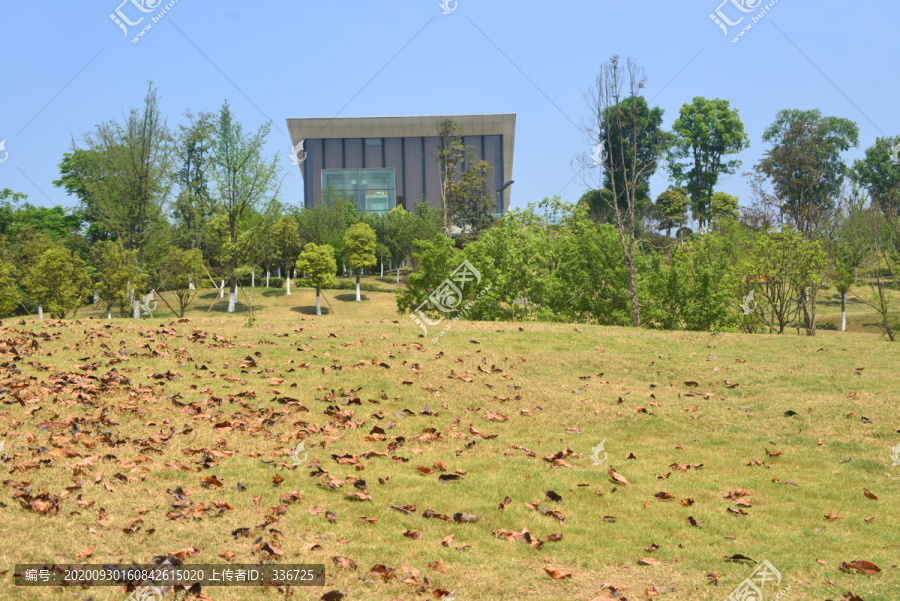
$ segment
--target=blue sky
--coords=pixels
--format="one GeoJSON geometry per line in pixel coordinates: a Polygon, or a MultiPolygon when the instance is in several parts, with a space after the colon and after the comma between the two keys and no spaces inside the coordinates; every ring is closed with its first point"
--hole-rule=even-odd
{"type": "MultiPolygon", "coordinates": [[[[860,126],[860,146],[844,155],[852,161],[880,136],[900,134],[900,90],[896,72],[897,50],[895,29],[900,13],[896,0],[794,2],[779,0],[735,44],[730,39],[768,3],[745,15],[729,0],[720,9],[732,21],[745,17],[726,37],[710,18],[722,0],[683,0],[679,2],[568,1],[564,2],[448,0],[449,14],[444,14],[438,0],[409,2],[293,1],[258,0],[254,2],[178,0],[135,44],[131,38],[172,0],[145,15],[134,4],[156,7],[160,0],[90,0],[82,2],[0,2],[0,134],[8,153],[0,152],[0,187],[27,193],[33,205],[73,205],[75,201],[53,185],[62,155],[98,124],[138,107],[151,79],[159,89],[161,106],[173,128],[184,121],[184,111],[216,111],[227,98],[238,120],[248,129],[273,121],[265,152],[280,155],[284,176],[281,200],[298,205],[303,199],[301,171],[290,164],[286,118],[485,113],[517,113],[512,196],[513,208],[557,194],[574,203],[587,188],[575,168],[576,155],[592,148],[577,126],[590,115],[583,98],[603,62],[614,54],[635,59],[647,72],[646,97],[665,110],[664,127],[670,128],[681,106],[697,96],[725,98],[739,111],[752,145],[737,157],[744,162],[737,174],[720,181],[718,189],[737,195],[744,205],[751,197],[742,172],[757,162],[766,148],[761,135],[781,108],[813,109],[853,120],[860,126]],[[117,10],[133,21],[145,17],[125,35],[109,16],[117,10]]],[[[670,184],[662,169],[651,182],[654,198],[670,184]]],[[[760,0],[732,0],[753,7],[760,0]]]]}

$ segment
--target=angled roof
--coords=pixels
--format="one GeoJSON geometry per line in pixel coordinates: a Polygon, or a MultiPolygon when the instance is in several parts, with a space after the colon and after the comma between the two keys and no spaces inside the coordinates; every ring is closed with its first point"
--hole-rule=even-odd
{"type": "Polygon", "coordinates": [[[444,119],[451,119],[460,126],[463,135],[503,135],[504,174],[507,180],[512,179],[512,168],[516,114],[476,114],[467,115],[408,116],[378,117],[314,118],[287,118],[287,124],[293,148],[303,139],[378,138],[403,137],[424,137],[435,136],[438,124],[444,119]]]}

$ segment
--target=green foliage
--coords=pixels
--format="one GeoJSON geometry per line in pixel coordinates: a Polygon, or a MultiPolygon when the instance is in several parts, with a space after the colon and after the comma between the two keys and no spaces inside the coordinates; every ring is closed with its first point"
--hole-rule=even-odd
{"type": "Polygon", "coordinates": [[[319,296],[321,289],[329,287],[333,281],[337,269],[334,248],[329,245],[319,245],[312,243],[308,243],[295,263],[298,274],[305,274],[305,278],[316,290],[317,296],[319,296]]]}
{"type": "Polygon", "coordinates": [[[407,212],[401,207],[396,207],[387,213],[382,220],[380,226],[380,237],[389,249],[394,260],[398,263],[413,259],[415,252],[421,248],[421,242],[433,239],[435,234],[441,232],[439,224],[434,221],[432,210],[422,203],[417,206],[416,212],[407,212]]]}
{"type": "Polygon", "coordinates": [[[678,228],[682,226],[687,219],[687,212],[690,202],[687,189],[682,187],[671,187],[658,196],[656,202],[657,211],[662,220],[662,226],[666,231],[668,236],[673,228],[678,228]]]}
{"type": "Polygon", "coordinates": [[[94,266],[96,268],[94,280],[96,289],[100,298],[104,302],[105,308],[108,313],[114,304],[118,303],[120,308],[120,314],[123,318],[128,315],[131,309],[128,303],[129,297],[138,298],[138,293],[143,290],[149,279],[140,269],[137,250],[125,250],[118,241],[101,241],[92,246],[91,253],[94,266]]]}
{"type": "Polygon", "coordinates": [[[858,126],[850,120],[836,117],[823,117],[818,109],[810,110],[783,110],[778,113],[775,122],[766,129],[763,139],[774,145],[760,162],[760,169],[772,180],[776,194],[781,201],[781,209],[791,225],[808,236],[829,225],[835,206],[835,199],[839,194],[847,170],[840,153],[858,144],[858,126]]]}
{"type": "Polygon", "coordinates": [[[10,261],[4,244],[0,243],[0,318],[14,315],[19,303],[19,292],[13,274],[12,265],[10,261]]]}
{"type": "Polygon", "coordinates": [[[725,161],[728,155],[739,153],[750,145],[737,109],[731,109],[728,101],[721,99],[708,100],[702,97],[696,97],[691,104],[685,104],[673,126],[673,139],[668,158],[670,175],[678,184],[686,187],[690,196],[693,216],[703,227],[709,219],[709,204],[720,175],[734,173],[741,163],[737,160],[725,161]]]}
{"type": "Polygon", "coordinates": [[[853,176],[867,191],[874,202],[882,208],[889,208],[895,212],[900,210],[900,168],[892,162],[891,157],[894,147],[900,143],[900,136],[877,138],[874,145],[866,149],[864,159],[857,159],[854,164],[853,171],[853,176]]]}
{"type": "Polygon", "coordinates": [[[195,299],[199,289],[201,289],[207,272],[202,253],[199,249],[184,250],[173,246],[165,260],[162,276],[162,283],[163,289],[174,292],[179,304],[178,316],[183,317],[186,309],[195,299]],[[193,282],[194,290],[190,287],[193,282]]]}
{"type": "Polygon", "coordinates": [[[300,225],[292,215],[281,215],[272,226],[269,236],[273,243],[275,259],[289,266],[293,265],[302,248],[302,243],[299,232],[300,225]]]}
{"type": "Polygon", "coordinates": [[[728,219],[737,219],[739,215],[738,206],[739,208],[739,201],[737,197],[720,191],[713,194],[710,200],[709,211],[710,219],[713,223],[728,219]]]}
{"type": "Polygon", "coordinates": [[[493,171],[488,162],[477,158],[474,146],[464,146],[461,127],[450,119],[444,119],[439,124],[435,135],[438,137],[437,156],[441,181],[441,196],[443,212],[442,222],[444,234],[449,236],[451,224],[461,228],[464,234],[476,237],[493,224],[492,214],[496,209],[497,200],[494,191],[487,190],[486,179],[493,171]]]}
{"type": "Polygon", "coordinates": [[[373,267],[377,264],[376,254],[376,235],[374,230],[368,225],[364,223],[358,223],[347,229],[344,242],[343,253],[348,266],[355,271],[358,283],[361,269],[373,267]]]}
{"type": "Polygon", "coordinates": [[[79,261],[66,249],[60,246],[53,246],[44,252],[28,271],[24,279],[24,284],[28,289],[31,298],[49,312],[52,317],[63,320],[70,311],[76,311],[86,296],[90,281],[82,269],[79,261]]]}

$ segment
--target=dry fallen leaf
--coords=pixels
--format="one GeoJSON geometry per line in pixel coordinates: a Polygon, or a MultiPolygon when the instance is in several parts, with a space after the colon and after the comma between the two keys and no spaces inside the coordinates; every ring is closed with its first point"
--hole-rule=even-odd
{"type": "Polygon", "coordinates": [[[553,579],[560,579],[571,578],[572,574],[570,572],[566,572],[561,570],[553,570],[548,568],[544,568],[545,572],[553,579]]]}

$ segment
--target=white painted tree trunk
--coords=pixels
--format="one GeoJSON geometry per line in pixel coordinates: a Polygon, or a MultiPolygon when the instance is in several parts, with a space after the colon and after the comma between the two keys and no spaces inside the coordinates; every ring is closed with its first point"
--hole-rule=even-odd
{"type": "Polygon", "coordinates": [[[254,270],[251,274],[251,288],[255,287],[255,272],[254,270]]]}
{"type": "Polygon", "coordinates": [[[140,319],[140,304],[138,301],[134,301],[133,306],[133,318],[138,319],[140,319]]]}
{"type": "Polygon", "coordinates": [[[846,315],[845,311],[846,297],[846,292],[842,294],[842,300],[841,323],[841,331],[846,333],[846,315]]]}
{"type": "Polygon", "coordinates": [[[112,312],[108,311],[107,318],[109,320],[111,320],[111,313],[112,312]]]}
{"type": "Polygon", "coordinates": [[[224,298],[225,282],[224,278],[222,281],[221,279],[220,291],[219,298],[224,298]]]}
{"type": "Polygon", "coordinates": [[[269,285],[270,274],[269,270],[267,270],[266,275],[266,286],[268,289],[269,285]]]}
{"type": "Polygon", "coordinates": [[[289,276],[286,281],[286,295],[289,296],[291,295],[291,279],[289,276]]]}
{"type": "Polygon", "coordinates": [[[400,268],[399,263],[397,269],[396,283],[400,284],[400,268]]]}
{"type": "Polygon", "coordinates": [[[43,310],[41,305],[38,305],[38,318],[39,320],[43,320],[43,310]]]}
{"type": "Polygon", "coordinates": [[[383,277],[384,273],[384,265],[382,260],[380,267],[381,271],[381,277],[383,277]]]}
{"type": "Polygon", "coordinates": [[[316,315],[321,315],[321,309],[320,296],[318,292],[317,291],[316,302],[316,315]]]}
{"type": "Polygon", "coordinates": [[[356,282],[356,302],[361,302],[360,289],[360,283],[356,282]]]}
{"type": "Polygon", "coordinates": [[[234,291],[230,291],[229,297],[228,310],[229,313],[234,313],[237,299],[237,294],[236,290],[232,290],[234,291]]]}
{"type": "Polygon", "coordinates": [[[277,273],[277,277],[281,278],[281,270],[280,266],[276,269],[278,269],[277,273]]]}

